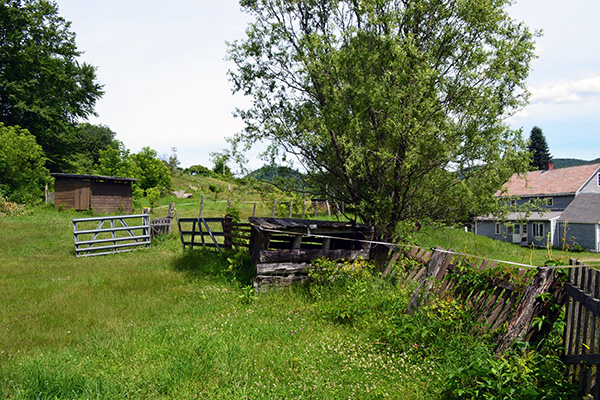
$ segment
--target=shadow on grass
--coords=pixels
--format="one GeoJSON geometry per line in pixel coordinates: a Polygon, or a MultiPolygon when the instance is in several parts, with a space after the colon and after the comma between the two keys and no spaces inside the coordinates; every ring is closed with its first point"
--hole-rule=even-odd
{"type": "Polygon", "coordinates": [[[183,252],[180,256],[176,258],[173,264],[175,270],[185,273],[194,278],[199,278],[210,277],[224,280],[229,282],[234,281],[238,282],[241,286],[251,285],[254,279],[256,270],[251,262],[249,252],[229,251],[218,252],[217,250],[208,248],[201,248],[197,250],[188,250],[183,252]]]}

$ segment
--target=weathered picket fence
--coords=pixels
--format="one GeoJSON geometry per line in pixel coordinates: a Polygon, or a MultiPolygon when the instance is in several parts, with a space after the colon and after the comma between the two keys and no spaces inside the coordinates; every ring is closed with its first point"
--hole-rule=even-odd
{"type": "Polygon", "coordinates": [[[174,217],[175,203],[171,202],[169,205],[167,216],[154,218],[151,222],[151,237],[153,238],[160,235],[165,235],[171,233],[172,222],[174,217]]]}
{"type": "Polygon", "coordinates": [[[150,247],[150,216],[147,214],[136,214],[138,215],[110,216],[72,219],[73,224],[75,247],[76,257],[112,254],[130,251],[142,247],[150,247]],[[128,225],[126,221],[130,223],[135,225],[128,225]],[[91,224],[97,225],[94,227],[89,225],[91,224]]]}
{"type": "MultiPolygon", "coordinates": [[[[568,366],[567,373],[572,382],[579,382],[579,396],[592,395],[595,400],[600,399],[600,304],[600,270],[586,266],[582,266],[569,269],[569,281],[564,288],[569,298],[565,316],[566,326],[564,338],[565,354],[563,358],[564,363],[568,366]]],[[[581,265],[572,260],[571,265],[581,265]]]]}
{"type": "Polygon", "coordinates": [[[499,332],[497,353],[505,352],[518,339],[529,340],[542,332],[531,323],[536,318],[542,318],[549,323],[557,318],[557,313],[555,305],[565,301],[557,287],[556,272],[550,268],[529,269],[519,268],[511,273],[491,274],[482,280],[470,281],[468,275],[475,271],[481,272],[498,267],[498,262],[478,259],[473,259],[439,248],[430,250],[414,247],[398,253],[392,257],[392,263],[400,257],[410,257],[423,264],[408,272],[408,278],[420,282],[410,301],[406,312],[411,313],[418,309],[426,297],[431,294],[440,295],[452,290],[462,298],[469,305],[474,319],[479,323],[482,330],[499,332]],[[466,284],[461,284],[461,280],[465,280],[466,284]]]}

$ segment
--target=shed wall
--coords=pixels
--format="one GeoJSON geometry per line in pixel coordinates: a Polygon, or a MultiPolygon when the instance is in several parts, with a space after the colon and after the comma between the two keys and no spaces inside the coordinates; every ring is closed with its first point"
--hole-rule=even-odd
{"type": "Polygon", "coordinates": [[[87,210],[91,208],[96,212],[104,212],[108,213],[121,210],[126,213],[132,213],[132,194],[131,183],[127,182],[121,183],[114,182],[65,179],[56,179],[54,184],[55,190],[55,206],[61,205],[67,208],[72,208],[79,211],[87,210]]]}
{"type": "Polygon", "coordinates": [[[91,182],[91,208],[96,212],[111,212],[121,210],[126,213],[132,213],[132,193],[131,184],[127,183],[103,182],[91,182]]]}

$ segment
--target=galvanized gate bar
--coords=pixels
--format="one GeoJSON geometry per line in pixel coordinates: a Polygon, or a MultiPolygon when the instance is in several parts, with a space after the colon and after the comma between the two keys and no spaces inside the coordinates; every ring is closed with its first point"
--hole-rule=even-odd
{"type": "Polygon", "coordinates": [[[135,250],[135,247],[150,247],[150,218],[148,214],[135,214],[137,215],[117,216],[110,216],[73,219],[73,223],[76,257],[111,254],[135,250]],[[97,229],[79,229],[78,224],[98,221],[97,229]],[[142,218],[142,225],[128,226],[125,219],[138,219],[142,218]],[[103,228],[105,222],[110,221],[111,228],[103,228]],[[82,240],[81,235],[92,235],[91,238],[82,240]],[[129,236],[117,236],[118,232],[124,232],[129,236]],[[100,234],[109,234],[109,237],[99,238],[100,234]],[[121,227],[115,226],[115,221],[121,223],[121,227]],[[141,230],[141,234],[134,234],[135,230],[141,230]],[[112,243],[109,245],[104,245],[108,243],[112,243]]]}

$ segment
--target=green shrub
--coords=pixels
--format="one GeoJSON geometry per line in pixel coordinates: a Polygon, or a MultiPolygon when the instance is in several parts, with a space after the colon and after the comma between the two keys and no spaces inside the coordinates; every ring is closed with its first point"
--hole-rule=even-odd
{"type": "Polygon", "coordinates": [[[154,187],[146,189],[146,195],[148,199],[151,208],[152,208],[156,207],[160,199],[161,192],[160,191],[157,187],[154,187]]]}
{"type": "Polygon", "coordinates": [[[6,126],[0,122],[0,195],[4,197],[9,201],[20,203],[35,203],[41,201],[43,197],[45,184],[50,183],[50,172],[45,167],[46,158],[41,146],[37,144],[35,136],[28,131],[17,126],[6,126]]]}
{"type": "Polygon", "coordinates": [[[574,397],[577,388],[564,380],[564,365],[557,354],[546,354],[528,349],[513,350],[498,358],[479,359],[464,368],[460,368],[448,380],[442,394],[442,398],[450,400],[488,399],[492,400],[509,399],[535,400],[550,399],[568,399],[574,397]]]}

